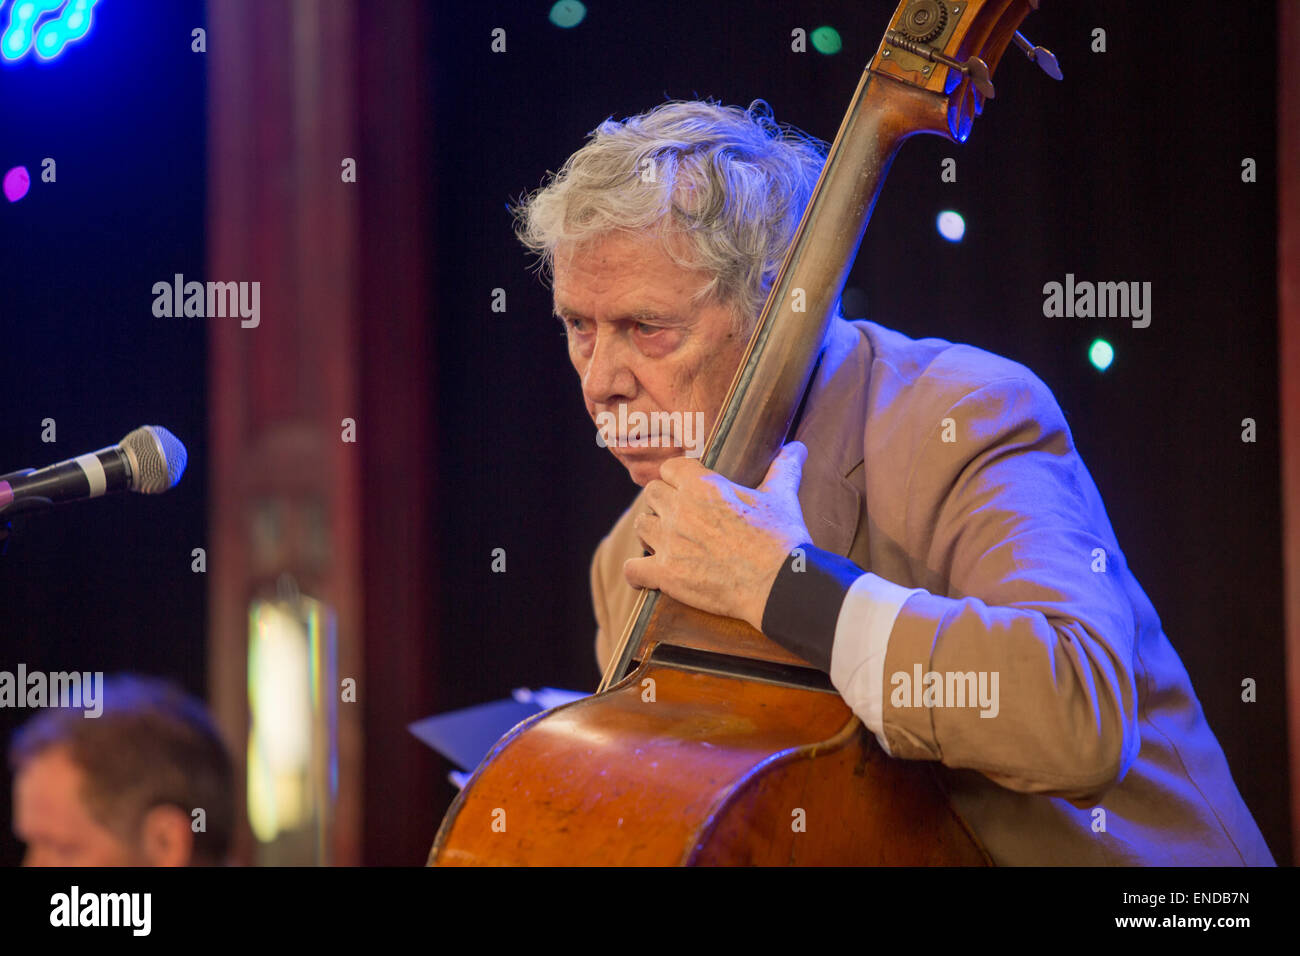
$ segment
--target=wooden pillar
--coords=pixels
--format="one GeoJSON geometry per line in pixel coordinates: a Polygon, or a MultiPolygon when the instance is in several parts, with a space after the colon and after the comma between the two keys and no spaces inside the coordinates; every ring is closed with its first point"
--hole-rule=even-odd
{"type": "MultiPolygon", "coordinates": [[[[260,281],[260,316],[257,328],[210,321],[211,510],[209,663],[212,705],[239,765],[240,807],[244,809],[244,762],[248,725],[246,661],[249,602],[257,596],[273,596],[280,575],[292,575],[301,591],[326,603],[338,617],[338,675],[361,680],[358,446],[341,442],[341,420],[359,415],[355,305],[358,190],[340,180],[340,161],[356,151],[352,100],[356,70],[349,4],[238,1],[213,5],[209,11],[209,278],[224,281],[260,281]]],[[[345,705],[339,709],[339,785],[333,852],[336,863],[356,863],[360,855],[360,712],[345,705]]],[[[251,861],[252,842],[246,827],[237,846],[245,863],[251,861]]]]}
{"type": "MultiPolygon", "coordinates": [[[[435,821],[427,822],[433,782],[408,752],[394,765],[405,723],[433,711],[429,517],[431,506],[428,361],[424,285],[430,260],[425,219],[425,117],[417,107],[427,93],[420,65],[425,40],[418,3],[315,2],[311,0],[227,0],[209,7],[209,281],[260,281],[260,325],[244,329],[238,320],[210,320],[211,536],[208,549],[210,699],[239,767],[239,809],[245,814],[245,750],[248,727],[246,664],[249,602],[273,594],[282,575],[291,575],[301,592],[325,603],[338,615],[338,676],[356,680],[357,704],[340,703],[338,796],[331,857],[334,863],[423,861],[435,821]],[[371,798],[369,829],[384,841],[379,855],[363,855],[366,797],[371,798]],[[355,421],[356,443],[343,441],[343,420],[355,421]],[[356,160],[356,183],[342,176],[344,160],[356,160]]],[[[239,859],[251,863],[253,842],[246,824],[237,843],[239,859]]]]}

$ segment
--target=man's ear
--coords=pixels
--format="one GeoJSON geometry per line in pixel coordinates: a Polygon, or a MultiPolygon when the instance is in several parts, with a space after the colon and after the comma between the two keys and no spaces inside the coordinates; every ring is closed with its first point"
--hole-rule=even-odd
{"type": "Polygon", "coordinates": [[[194,841],[189,818],[180,808],[169,805],[160,805],[148,810],[140,829],[140,851],[149,866],[188,866],[191,862],[194,841]]]}

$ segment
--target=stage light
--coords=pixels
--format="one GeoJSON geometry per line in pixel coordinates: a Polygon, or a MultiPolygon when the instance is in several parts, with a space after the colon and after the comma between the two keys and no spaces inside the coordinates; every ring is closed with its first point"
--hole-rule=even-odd
{"type": "Polygon", "coordinates": [[[841,38],[837,30],[829,25],[825,25],[812,30],[811,37],[814,48],[819,52],[825,55],[833,55],[839,52],[842,48],[841,38]]]}
{"type": "Polygon", "coordinates": [[[16,166],[7,171],[3,180],[3,189],[5,197],[12,203],[20,200],[28,193],[30,185],[30,176],[25,166],[16,166]]]}
{"type": "Polygon", "coordinates": [[[1100,371],[1108,370],[1114,359],[1114,351],[1111,345],[1103,339],[1095,339],[1091,345],[1089,351],[1089,358],[1093,365],[1100,371]]]}
{"type": "Polygon", "coordinates": [[[559,0],[551,7],[548,18],[553,24],[562,28],[571,28],[577,26],[586,16],[586,7],[578,0],[559,0]]]}
{"type": "Polygon", "coordinates": [[[32,48],[40,59],[49,60],[58,56],[71,43],[84,37],[92,27],[92,9],[99,0],[18,0],[9,7],[9,23],[0,36],[0,55],[7,60],[19,60],[32,48]],[[61,8],[61,12],[57,17],[38,24],[42,17],[61,8]]]}
{"type": "Polygon", "coordinates": [[[949,242],[957,243],[962,241],[965,231],[965,223],[963,217],[957,212],[950,210],[945,210],[938,215],[936,222],[937,228],[941,236],[949,242]]]}

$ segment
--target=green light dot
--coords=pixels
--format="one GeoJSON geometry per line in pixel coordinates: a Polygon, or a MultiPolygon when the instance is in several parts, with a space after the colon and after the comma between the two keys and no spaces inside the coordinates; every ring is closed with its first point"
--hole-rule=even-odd
{"type": "Polygon", "coordinates": [[[548,18],[554,25],[563,28],[571,28],[577,25],[585,18],[586,8],[579,0],[558,0],[551,8],[548,18]]]}
{"type": "Polygon", "coordinates": [[[811,34],[811,38],[814,48],[819,52],[826,55],[833,55],[841,51],[842,47],[841,37],[836,29],[828,25],[824,25],[813,30],[811,34]]]}

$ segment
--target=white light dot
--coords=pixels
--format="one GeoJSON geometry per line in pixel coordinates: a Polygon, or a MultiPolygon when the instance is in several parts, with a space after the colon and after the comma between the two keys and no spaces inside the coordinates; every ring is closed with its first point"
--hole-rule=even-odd
{"type": "Polygon", "coordinates": [[[965,223],[963,217],[957,212],[950,210],[945,210],[938,215],[936,223],[940,235],[950,242],[957,243],[963,239],[965,231],[965,223]]]}

